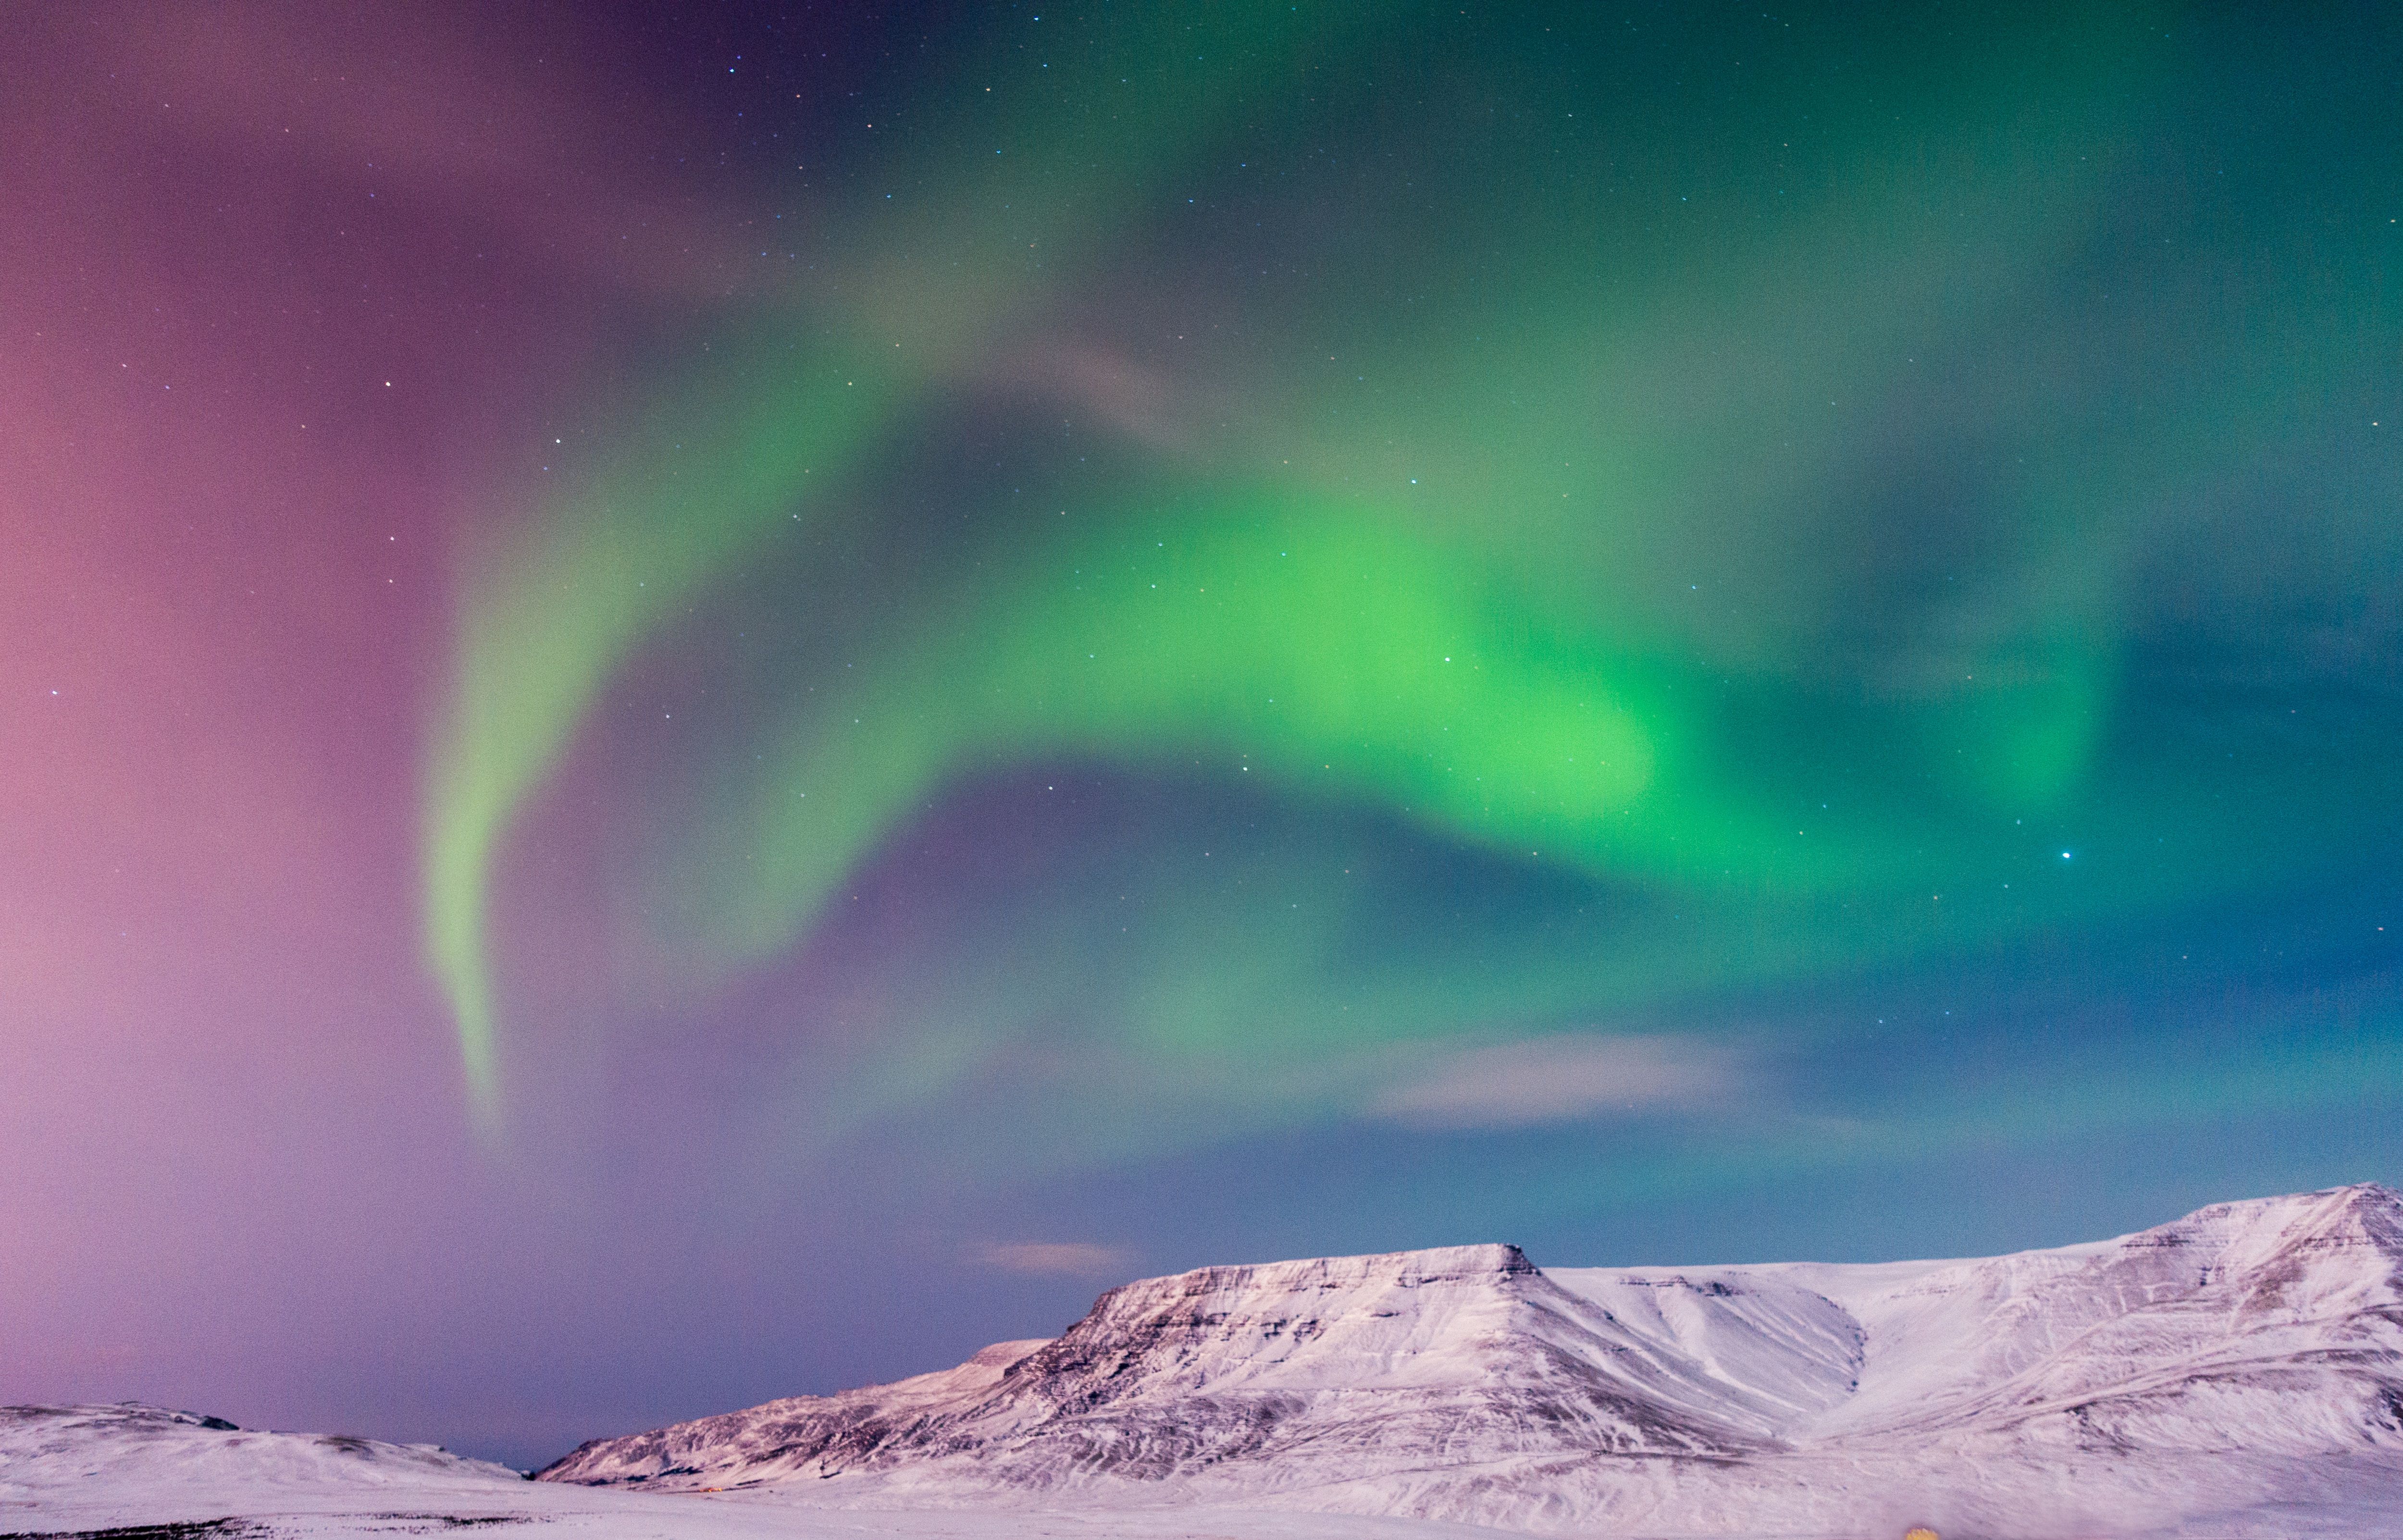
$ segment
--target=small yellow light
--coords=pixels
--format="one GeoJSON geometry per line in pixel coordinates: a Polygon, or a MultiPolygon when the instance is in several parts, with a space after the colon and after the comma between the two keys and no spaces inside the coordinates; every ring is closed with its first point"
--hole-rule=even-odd
{"type": "Polygon", "coordinates": [[[1932,1529],[1923,1526],[1919,1526],[1907,1531],[1902,1540],[1940,1540],[1938,1533],[1932,1529]]]}

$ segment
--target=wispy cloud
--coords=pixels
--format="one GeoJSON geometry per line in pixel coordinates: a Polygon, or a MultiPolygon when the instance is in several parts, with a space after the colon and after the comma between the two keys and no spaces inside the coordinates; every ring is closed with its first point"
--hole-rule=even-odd
{"type": "Polygon", "coordinates": [[[1132,1254],[1125,1248],[1091,1242],[1019,1242],[987,1245],[978,1255],[978,1259],[990,1266],[1017,1273],[1082,1277],[1106,1277],[1124,1274],[1132,1267],[1132,1254]]]}
{"type": "Polygon", "coordinates": [[[1727,1095],[1739,1078],[1736,1055],[1723,1045],[1672,1035],[1561,1034],[1466,1050],[1424,1064],[1372,1099],[1371,1112],[1392,1119],[1438,1128],[1500,1128],[1563,1121],[1608,1114],[1695,1105],[1727,1095]]]}

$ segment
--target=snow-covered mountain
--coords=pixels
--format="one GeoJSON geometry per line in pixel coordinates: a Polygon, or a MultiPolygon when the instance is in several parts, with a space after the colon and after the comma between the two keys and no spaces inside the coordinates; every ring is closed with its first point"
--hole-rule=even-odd
{"type": "Polygon", "coordinates": [[[2366,1186],[2209,1207],[2172,1224],[2109,1242],[1970,1261],[1538,1270],[1515,1247],[1493,1245],[1204,1269],[1114,1288],[1059,1339],[995,1344],[958,1368],[827,1397],[802,1397],[583,1447],[539,1475],[544,1480],[662,1490],[743,1489],[821,1504],[1234,1502],[1549,1528],[1600,1526],[1657,1532],[1844,1532],[1922,1519],[1988,1533],[2132,1533],[2202,1522],[2214,1533],[2312,1533],[2310,1513],[2344,1513],[2342,1533],[2403,1533],[2354,1523],[2403,1511],[2403,1194],[2366,1186]]]}
{"type": "Polygon", "coordinates": [[[1892,1536],[1924,1521],[1955,1540],[2403,1536],[2403,1195],[2362,1186],[2226,1205],[2112,1242],[1964,1262],[1540,1270],[1501,1245],[1198,1270],[1114,1289],[1061,1339],[998,1344],[954,1369],[829,1397],[803,1397],[579,1449],[537,1482],[428,1447],[255,1430],[145,1406],[0,1408],[0,1535],[129,1533],[336,1540],[562,1522],[594,1540],[852,1540],[868,1531],[910,1540],[1470,1540],[1457,1523],[1647,1536],[1892,1536]]]}

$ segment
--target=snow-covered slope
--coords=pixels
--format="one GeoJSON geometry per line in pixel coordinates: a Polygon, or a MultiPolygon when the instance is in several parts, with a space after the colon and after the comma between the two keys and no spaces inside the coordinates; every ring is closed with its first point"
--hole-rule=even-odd
{"type": "Polygon", "coordinates": [[[771,1478],[827,1478],[854,1470],[903,1471],[930,1459],[975,1467],[1004,1484],[1048,1488],[1104,1476],[1146,1480],[1242,1463],[1271,1485],[1424,1459],[1429,1450],[1548,1454],[1584,1450],[1720,1454],[1759,1449],[1767,1418],[1696,1376],[1678,1356],[1656,1353],[1588,1300],[1550,1283],[1512,1246],[1488,1246],[1207,1269],[1115,1288],[1059,1340],[998,1344],[959,1369],[827,1398],[800,1397],[646,1435],[589,1445],[546,1473],[549,1478],[709,1486],[771,1478]]]}
{"type": "Polygon", "coordinates": [[[1722,1288],[1751,1302],[1743,1311],[1686,1311],[1723,1334],[1726,1315],[1757,1313],[1770,1301],[1812,1295],[1834,1304],[1858,1326],[1857,1389],[1784,1430],[1811,1443],[1873,1441],[1912,1431],[2007,1429],[2090,1448],[2334,1450],[2403,1442],[2403,1199],[2386,1188],[2365,1186],[2266,1200],[2215,1205],[2172,1224],[2105,1242],[1973,1261],[1865,1267],[1795,1264],[1746,1269],[1557,1271],[1561,1283],[1615,1310],[1629,1295],[1722,1288]]]}
{"type": "Polygon", "coordinates": [[[1847,1530],[1866,1518],[1942,1518],[2000,1534],[2082,1525],[2118,1533],[2192,1520],[2234,1533],[2273,1512],[2286,1533],[2309,1533],[2305,1514],[2358,1498],[2367,1513],[2403,1512],[2403,1197],[2358,1186],[2208,1208],[2174,1224],[2104,1242],[1965,1262],[1536,1270],[1511,1246],[1484,1246],[1200,1270],[1114,1288],[1057,1341],[999,1344],[956,1370],[829,1397],[804,1397],[581,1448],[542,1474],[546,1480],[662,1489],[767,1489],[815,1503],[1235,1501],[1555,1528],[1601,1524],[1674,1531],[1847,1530]]]}
{"type": "Polygon", "coordinates": [[[424,1445],[397,1445],[351,1436],[274,1433],[240,1428],[223,1420],[137,1404],[107,1406],[16,1406],[0,1408],[0,1532],[81,1532],[170,1522],[204,1523],[224,1519],[229,1533],[243,1530],[233,1519],[332,1509],[391,1515],[437,1504],[451,1511],[479,1507],[524,1491],[530,1484],[517,1472],[424,1445]]]}
{"type": "Polygon", "coordinates": [[[341,1435],[322,1436],[245,1430],[220,1419],[132,1403],[107,1406],[19,1406],[0,1408],[0,1500],[81,1480],[133,1489],[173,1480],[203,1486],[224,1481],[254,1492],[261,1487],[317,1491],[332,1486],[372,1488],[435,1483],[480,1488],[521,1482],[521,1475],[500,1465],[461,1457],[431,1445],[398,1445],[341,1435]]]}
{"type": "MultiPolygon", "coordinates": [[[[267,1433],[152,1406],[122,1405],[0,1408],[0,1540],[390,1540],[394,1536],[516,1531],[534,1524],[559,1540],[1196,1540],[1193,1527],[1180,1512],[1150,1512],[810,1511],[770,1499],[659,1493],[533,1483],[502,1467],[452,1456],[429,1446],[398,1446],[346,1436],[267,1433]]],[[[1482,1532],[1415,1519],[1218,1510],[1210,1515],[1208,1533],[1221,1540],[1476,1540],[1482,1532]]]]}

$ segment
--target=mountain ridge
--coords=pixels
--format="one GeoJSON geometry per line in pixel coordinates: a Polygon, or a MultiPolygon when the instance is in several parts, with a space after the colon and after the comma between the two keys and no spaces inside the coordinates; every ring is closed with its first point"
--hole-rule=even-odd
{"type": "Polygon", "coordinates": [[[1840,1467],[1910,1469],[1987,1460],[2044,1471],[2091,1467],[2105,1486],[2154,1486],[2154,1467],[2207,1456],[2251,1472],[2249,1491],[2284,1490],[2311,1460],[2359,1460],[2403,1481],[2403,1193],[2366,1184],[2210,1206],[2128,1237],[1993,1257],[1905,1263],[1543,1269],[1501,1243],[1215,1268],[1118,1284],[1057,1339],[994,1345],[953,1369],[826,1396],[805,1396],[578,1447],[538,1479],[655,1490],[771,1490],[806,1502],[1248,1500],[1543,1527],[1684,1507],[1809,1516],[1808,1493],[1780,1507],[1763,1493],[1840,1467]]]}

